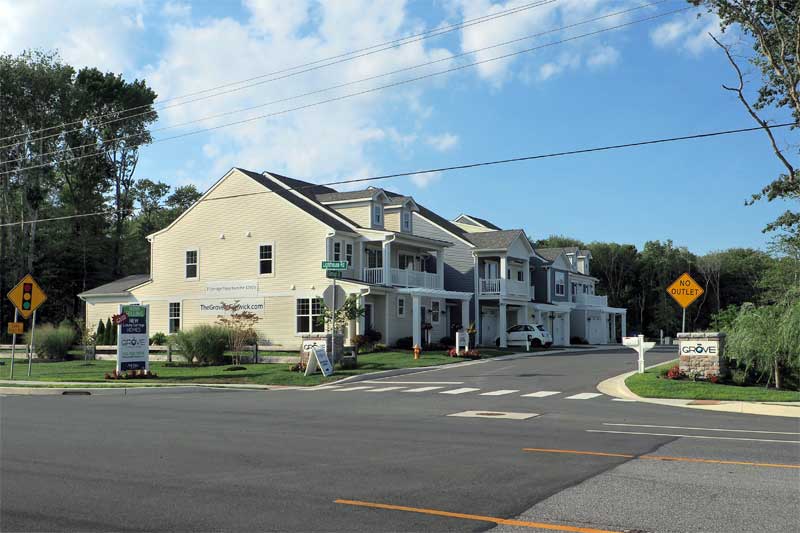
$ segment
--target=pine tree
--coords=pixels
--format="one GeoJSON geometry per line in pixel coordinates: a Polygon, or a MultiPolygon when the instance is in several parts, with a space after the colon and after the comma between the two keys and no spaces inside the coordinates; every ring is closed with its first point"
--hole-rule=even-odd
{"type": "Polygon", "coordinates": [[[96,332],[95,343],[97,345],[105,345],[105,326],[103,321],[99,320],[96,332]]]}
{"type": "Polygon", "coordinates": [[[104,343],[106,345],[113,345],[115,341],[114,337],[113,326],[109,317],[106,322],[105,330],[104,343]]]}

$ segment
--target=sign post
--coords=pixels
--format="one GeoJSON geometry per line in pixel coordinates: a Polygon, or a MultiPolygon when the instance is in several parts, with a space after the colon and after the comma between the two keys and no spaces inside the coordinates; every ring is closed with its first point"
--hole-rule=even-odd
{"type": "MultiPolygon", "coordinates": [[[[326,272],[326,277],[332,280],[332,316],[335,317],[336,309],[336,279],[341,279],[342,275],[342,271],[348,269],[348,261],[322,261],[321,266],[326,272]]],[[[335,320],[334,318],[331,333],[331,360],[335,362],[335,347],[336,341],[335,320]]]]}
{"type": "Polygon", "coordinates": [[[116,370],[118,374],[128,370],[142,370],[149,373],[149,335],[148,331],[149,305],[129,304],[120,304],[119,313],[115,318],[118,327],[117,352],[117,361],[116,370]]]}
{"type": "MultiPolygon", "coordinates": [[[[34,351],[34,338],[36,319],[36,310],[47,300],[47,296],[30,274],[27,274],[7,295],[8,299],[12,302],[15,307],[15,324],[18,317],[17,312],[21,315],[23,319],[27,319],[32,315],[31,337],[28,349],[28,370],[27,375],[31,376],[32,358],[34,351]]],[[[12,349],[12,366],[13,364],[13,347],[12,349]]],[[[13,339],[16,340],[16,332],[13,339]]]]}
{"type": "Polygon", "coordinates": [[[687,273],[684,273],[667,288],[668,293],[683,309],[682,328],[682,332],[685,332],[686,320],[686,308],[704,293],[704,289],[687,273]]]}
{"type": "Polygon", "coordinates": [[[643,334],[636,337],[623,337],[623,345],[631,348],[637,351],[638,355],[638,373],[640,374],[644,373],[644,364],[645,366],[644,354],[655,346],[655,342],[645,342],[643,334]]]}

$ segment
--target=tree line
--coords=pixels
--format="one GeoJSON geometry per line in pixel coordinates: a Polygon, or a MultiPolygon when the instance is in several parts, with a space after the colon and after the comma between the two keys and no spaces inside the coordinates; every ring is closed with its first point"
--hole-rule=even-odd
{"type": "Polygon", "coordinates": [[[64,63],[56,52],[26,51],[16,56],[0,54],[0,267],[0,325],[13,319],[13,308],[4,296],[25,273],[32,273],[47,293],[48,301],[40,312],[40,321],[53,322],[82,316],[83,308],[76,294],[125,275],[149,272],[149,248],[145,236],[167,225],[201,195],[193,185],[172,188],[169,184],[136,176],[140,147],[151,142],[150,125],[158,118],[153,106],[156,95],[143,80],[126,81],[120,75],[87,68],[78,70],[64,63]],[[37,222],[42,220],[92,212],[108,212],[104,215],[37,222]]]}

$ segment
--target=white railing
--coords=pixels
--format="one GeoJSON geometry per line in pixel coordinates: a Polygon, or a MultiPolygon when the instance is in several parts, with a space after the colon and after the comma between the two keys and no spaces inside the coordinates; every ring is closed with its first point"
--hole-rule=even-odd
{"type": "Polygon", "coordinates": [[[574,295],[573,301],[576,303],[585,305],[594,306],[606,307],[608,305],[607,296],[605,295],[596,295],[579,293],[574,295]]]}
{"type": "Polygon", "coordinates": [[[379,285],[383,283],[383,268],[377,267],[379,268],[363,268],[363,279],[366,283],[375,284],[379,285]]]}
{"type": "Polygon", "coordinates": [[[439,281],[439,276],[434,273],[421,272],[408,269],[403,269],[391,268],[392,285],[407,287],[420,287],[434,289],[442,289],[441,285],[439,281]]]}
{"type": "Polygon", "coordinates": [[[530,294],[527,285],[523,282],[513,280],[503,279],[481,278],[479,290],[482,295],[505,295],[519,297],[528,299],[530,294]]]}
{"type": "Polygon", "coordinates": [[[480,278],[480,294],[500,294],[501,290],[501,279],[484,278],[480,278]]]}

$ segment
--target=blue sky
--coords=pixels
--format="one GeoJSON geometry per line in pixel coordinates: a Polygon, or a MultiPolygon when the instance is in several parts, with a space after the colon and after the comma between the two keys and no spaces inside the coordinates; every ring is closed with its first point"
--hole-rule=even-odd
{"type": "MultiPolygon", "coordinates": [[[[719,85],[733,82],[731,68],[705,34],[719,31],[716,20],[693,10],[424,81],[258,121],[144,147],[137,176],[205,188],[232,166],[274,171],[318,182],[750,126],[752,121],[738,102],[719,85]]],[[[449,218],[465,212],[490,219],[504,228],[523,227],[534,239],[556,233],[583,239],[641,244],[650,239],[670,239],[699,253],[736,246],[764,247],[768,239],[760,229],[788,206],[775,203],[745,207],[743,202],[781,170],[763,134],[757,133],[520,163],[390,181],[381,185],[407,194],[449,218]]],[[[74,3],[0,0],[0,16],[11,30],[0,36],[0,51],[15,53],[26,47],[59,48],[65,60],[77,66],[91,65],[145,79],[165,99],[285,68],[529,3],[525,1],[454,0],[374,3],[364,0],[333,2],[258,0],[211,2],[159,2],[144,0],[88,0],[74,3]]],[[[642,1],[558,0],[473,27],[284,80],[162,111],[157,126],[173,128],[153,134],[157,139],[291,107],[462,64],[451,55],[646,4],[642,1]],[[439,59],[440,64],[344,89],[182,128],[176,124],[439,59]]],[[[480,60],[687,6],[683,1],[673,1],[476,55],[480,60]]]]}

